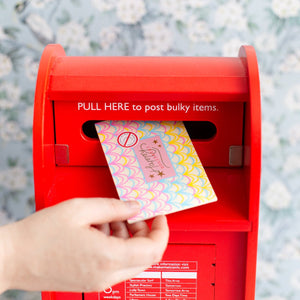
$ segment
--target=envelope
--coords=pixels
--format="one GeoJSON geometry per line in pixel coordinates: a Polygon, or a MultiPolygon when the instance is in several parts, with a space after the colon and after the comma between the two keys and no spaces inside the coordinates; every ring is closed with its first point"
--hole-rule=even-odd
{"type": "Polygon", "coordinates": [[[158,215],[173,213],[217,201],[216,195],[198,156],[183,122],[179,121],[103,121],[95,124],[98,135],[115,185],[120,199],[124,201],[135,200],[139,202],[141,206],[140,213],[127,221],[131,223],[152,218],[158,215]]]}

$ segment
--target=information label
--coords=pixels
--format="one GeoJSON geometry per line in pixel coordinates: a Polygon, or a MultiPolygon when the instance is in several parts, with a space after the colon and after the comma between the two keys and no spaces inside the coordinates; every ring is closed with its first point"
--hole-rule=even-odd
{"type": "Polygon", "coordinates": [[[180,299],[195,300],[197,299],[197,262],[174,262],[176,261],[169,262],[163,261],[153,266],[145,272],[143,272],[133,279],[126,281],[125,286],[125,290],[126,300],[153,300],[157,299],[168,300],[180,299]]]}
{"type": "Polygon", "coordinates": [[[216,246],[213,244],[169,244],[164,256],[164,260],[152,266],[132,279],[125,281],[111,287],[100,293],[88,293],[84,294],[84,300],[194,300],[198,299],[215,300],[216,259],[216,246]]]}
{"type": "Polygon", "coordinates": [[[185,262],[177,261],[163,261],[154,265],[134,278],[128,280],[123,283],[108,289],[101,293],[98,293],[98,298],[88,298],[95,300],[109,299],[122,300],[186,300],[197,300],[197,281],[198,261],[192,261],[185,262]]]}

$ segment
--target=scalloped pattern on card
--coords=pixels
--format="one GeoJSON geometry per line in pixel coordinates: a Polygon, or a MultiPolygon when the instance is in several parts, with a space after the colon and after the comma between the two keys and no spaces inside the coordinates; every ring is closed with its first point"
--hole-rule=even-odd
{"type": "Polygon", "coordinates": [[[151,218],[157,215],[168,214],[217,201],[216,195],[197,154],[183,122],[179,121],[103,121],[96,124],[97,132],[120,199],[124,201],[135,200],[141,204],[141,209],[139,214],[128,220],[130,223],[151,218]]]}

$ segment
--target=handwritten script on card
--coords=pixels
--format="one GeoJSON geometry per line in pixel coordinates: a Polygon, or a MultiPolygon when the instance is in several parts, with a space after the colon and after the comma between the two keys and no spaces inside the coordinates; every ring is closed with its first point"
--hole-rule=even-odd
{"type": "Polygon", "coordinates": [[[146,182],[150,182],[157,181],[161,179],[176,176],[176,173],[165,148],[159,136],[155,136],[146,138],[139,141],[138,145],[134,146],[134,152],[136,156],[141,167],[143,173],[145,177],[146,182]]]}

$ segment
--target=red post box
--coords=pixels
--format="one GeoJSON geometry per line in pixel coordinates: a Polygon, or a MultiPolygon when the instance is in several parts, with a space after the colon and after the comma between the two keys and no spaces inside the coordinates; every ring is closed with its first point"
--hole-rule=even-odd
{"type": "Polygon", "coordinates": [[[162,261],[133,279],[114,286],[103,292],[90,294],[46,292],[42,293],[43,300],[116,299],[128,300],[157,299],[254,300],[255,286],[261,159],[261,119],[258,69],[255,51],[251,46],[242,46],[237,58],[200,57],[67,57],[60,45],[47,45],[41,59],[37,82],[34,112],[33,153],[36,209],[41,209],[73,197],[118,197],[93,124],[100,120],[183,120],[218,197],[217,202],[169,215],[170,241],[162,261]]]}

